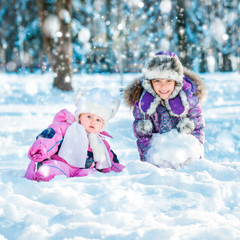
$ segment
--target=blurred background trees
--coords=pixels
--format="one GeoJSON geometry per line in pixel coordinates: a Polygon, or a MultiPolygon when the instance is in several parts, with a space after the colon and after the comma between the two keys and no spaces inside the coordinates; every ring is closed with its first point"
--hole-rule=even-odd
{"type": "Polygon", "coordinates": [[[72,91],[72,51],[71,28],[72,2],[72,0],[64,1],[66,0],[59,0],[53,4],[52,2],[45,1],[41,0],[37,0],[38,14],[41,28],[43,47],[44,51],[48,57],[49,62],[51,67],[54,74],[54,86],[58,87],[59,89],[63,90],[72,91]]]}
{"type": "Polygon", "coordinates": [[[50,69],[54,72],[54,85],[64,90],[71,90],[71,77],[73,72],[95,73],[110,72],[108,73],[140,72],[143,59],[161,50],[170,50],[176,52],[186,67],[193,69],[198,72],[233,71],[240,71],[240,4],[239,0],[224,1],[216,0],[123,0],[39,0],[35,1],[27,0],[12,0],[6,1],[0,0],[0,70],[10,72],[33,72],[41,70],[43,72],[50,69]]]}

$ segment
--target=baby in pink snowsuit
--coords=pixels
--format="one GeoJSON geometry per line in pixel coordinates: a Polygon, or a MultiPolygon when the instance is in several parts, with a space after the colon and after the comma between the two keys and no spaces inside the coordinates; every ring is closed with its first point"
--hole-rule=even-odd
{"type": "Polygon", "coordinates": [[[114,154],[104,137],[112,137],[103,130],[106,126],[108,122],[116,113],[119,107],[119,100],[112,97],[108,91],[98,88],[94,88],[81,96],[77,103],[77,108],[74,115],[65,109],[56,114],[52,124],[39,135],[29,150],[28,155],[31,161],[25,174],[26,179],[41,181],[49,181],[57,175],[64,175],[68,177],[76,177],[85,176],[96,171],[100,171],[105,173],[111,171],[119,172],[123,170],[124,166],[119,163],[116,154],[114,154]],[[36,172],[36,162],[38,166],[36,172]]]}

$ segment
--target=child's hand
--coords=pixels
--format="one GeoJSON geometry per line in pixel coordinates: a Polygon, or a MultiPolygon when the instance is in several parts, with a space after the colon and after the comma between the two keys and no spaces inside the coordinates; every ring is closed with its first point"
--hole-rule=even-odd
{"type": "Polygon", "coordinates": [[[29,149],[28,156],[31,160],[36,162],[40,162],[48,158],[47,155],[47,151],[44,145],[37,143],[35,144],[29,149]]]}

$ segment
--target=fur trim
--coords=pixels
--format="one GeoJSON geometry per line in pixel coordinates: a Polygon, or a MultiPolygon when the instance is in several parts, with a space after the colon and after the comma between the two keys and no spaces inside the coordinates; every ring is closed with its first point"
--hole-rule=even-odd
{"type": "Polygon", "coordinates": [[[190,106],[185,92],[184,91],[180,91],[179,95],[183,106],[184,107],[184,111],[181,115],[175,114],[173,113],[170,105],[168,101],[169,100],[164,100],[165,105],[170,115],[176,117],[185,117],[187,115],[190,108],[190,106]]]}
{"type": "Polygon", "coordinates": [[[165,78],[174,80],[181,83],[183,80],[183,67],[179,59],[175,57],[167,55],[156,55],[148,61],[147,62],[144,67],[143,70],[144,75],[146,80],[151,80],[159,78],[165,78]]]}
{"type": "Polygon", "coordinates": [[[196,92],[195,94],[198,98],[200,103],[202,104],[206,101],[207,97],[207,93],[208,93],[206,86],[204,82],[199,75],[186,68],[184,68],[184,75],[191,79],[196,87],[196,92]]]}
{"type": "MultiPolygon", "coordinates": [[[[136,101],[139,101],[143,88],[139,87],[141,84],[140,77],[139,77],[130,82],[129,84],[124,92],[124,100],[126,104],[130,107],[133,107],[136,101]],[[141,94],[136,94],[135,90],[136,90],[137,87],[140,93],[141,94]],[[134,96],[136,97],[134,99],[133,95],[134,96]]],[[[199,75],[186,68],[184,68],[184,75],[191,79],[196,87],[196,91],[195,95],[199,98],[200,103],[202,104],[206,101],[207,97],[207,91],[208,93],[206,86],[204,82],[199,75]]],[[[151,81],[147,81],[145,80],[143,84],[145,89],[151,93],[154,97],[156,97],[156,93],[152,90],[151,81]]],[[[179,91],[180,91],[182,87],[182,85],[180,86],[176,81],[176,85],[175,88],[179,86],[180,89],[178,89],[171,94],[170,99],[175,97],[179,91]]]]}
{"type": "Polygon", "coordinates": [[[161,101],[161,99],[159,96],[157,99],[156,97],[152,103],[151,103],[150,107],[147,111],[146,113],[149,115],[151,115],[155,113],[157,108],[161,101]]]}
{"type": "Polygon", "coordinates": [[[175,57],[167,55],[156,55],[155,57],[150,59],[145,65],[143,69],[144,77],[142,85],[144,89],[151,93],[154,97],[158,97],[152,86],[152,84],[151,80],[156,79],[171,79],[175,81],[176,82],[174,90],[170,97],[171,98],[172,98],[176,97],[182,88],[183,84],[183,78],[184,76],[183,71],[183,67],[179,59],[175,57]]]}
{"type": "Polygon", "coordinates": [[[195,128],[195,126],[194,121],[189,118],[184,118],[182,119],[181,119],[177,125],[177,127],[178,131],[182,133],[186,133],[188,134],[192,132],[195,128]]]}
{"type": "Polygon", "coordinates": [[[154,90],[152,86],[152,81],[150,80],[144,79],[142,83],[143,88],[147,91],[152,95],[155,97],[159,98],[159,97],[155,91],[154,90]]]}
{"type": "Polygon", "coordinates": [[[174,98],[178,95],[181,90],[183,86],[183,82],[179,83],[181,82],[176,82],[175,85],[174,90],[169,97],[169,99],[173,99],[174,98]]]}
{"type": "MultiPolygon", "coordinates": [[[[152,84],[151,80],[144,80],[142,84],[143,88],[153,95],[154,97],[159,98],[160,98],[159,96],[154,90],[152,86],[152,84]]],[[[175,85],[174,90],[169,97],[169,99],[175,98],[181,90],[183,86],[183,81],[181,82],[175,82],[175,85]]]]}
{"type": "MultiPolygon", "coordinates": [[[[171,79],[176,81],[179,82],[181,81],[181,76],[179,76],[179,74],[173,70],[163,70],[155,68],[156,69],[154,69],[150,71],[146,71],[145,76],[147,80],[160,79],[171,79]]],[[[183,75],[182,76],[183,78],[183,75]]]]}
{"type": "Polygon", "coordinates": [[[139,100],[139,106],[142,113],[145,114],[145,113],[149,115],[153,115],[151,114],[155,113],[156,109],[160,103],[161,102],[161,98],[158,96],[155,97],[153,101],[154,102],[151,102],[150,106],[146,112],[143,111],[141,107],[142,98],[143,98],[146,92],[146,90],[144,90],[142,94],[140,99],[139,100]]]}
{"type": "Polygon", "coordinates": [[[136,125],[136,131],[141,134],[147,134],[151,133],[153,129],[153,125],[151,121],[152,120],[139,120],[136,125]]]}
{"type": "Polygon", "coordinates": [[[139,78],[134,79],[127,87],[124,91],[124,101],[128,106],[133,107],[136,101],[139,101],[141,95],[143,90],[142,84],[139,76],[139,78]]]}

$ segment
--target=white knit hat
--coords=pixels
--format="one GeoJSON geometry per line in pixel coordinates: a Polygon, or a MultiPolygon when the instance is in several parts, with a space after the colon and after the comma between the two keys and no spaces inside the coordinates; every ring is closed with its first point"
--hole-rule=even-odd
{"type": "Polygon", "coordinates": [[[113,118],[119,108],[120,102],[119,100],[111,96],[111,95],[107,90],[99,88],[93,88],[83,94],[79,93],[79,90],[77,94],[76,93],[75,102],[77,108],[75,112],[75,118],[78,123],[79,121],[79,115],[82,113],[89,113],[94,114],[100,117],[104,120],[104,127],[105,127],[108,121],[112,118],[113,118]]]}

